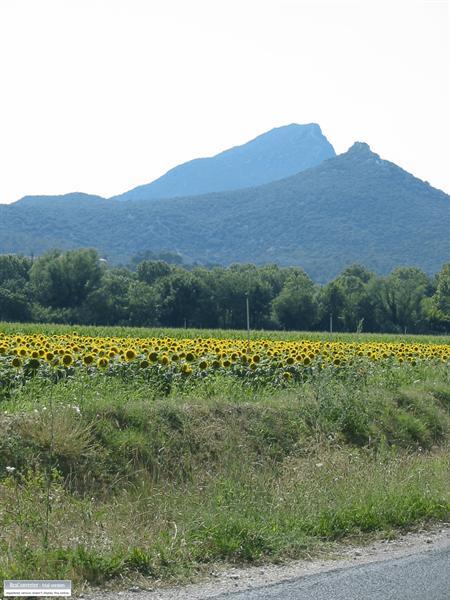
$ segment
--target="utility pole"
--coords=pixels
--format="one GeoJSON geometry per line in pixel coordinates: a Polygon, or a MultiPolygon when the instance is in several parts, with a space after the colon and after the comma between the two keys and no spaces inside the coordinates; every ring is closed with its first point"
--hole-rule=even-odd
{"type": "Polygon", "coordinates": [[[247,291],[246,296],[246,310],[247,330],[247,334],[248,348],[250,348],[250,321],[249,302],[249,294],[247,291]]]}
{"type": "Polygon", "coordinates": [[[249,305],[250,283],[250,271],[248,267],[247,276],[247,282],[246,303],[246,310],[247,332],[247,341],[248,351],[250,348],[250,314],[249,305]]]}
{"type": "Polygon", "coordinates": [[[330,334],[334,333],[333,332],[333,313],[330,313],[330,334]]]}

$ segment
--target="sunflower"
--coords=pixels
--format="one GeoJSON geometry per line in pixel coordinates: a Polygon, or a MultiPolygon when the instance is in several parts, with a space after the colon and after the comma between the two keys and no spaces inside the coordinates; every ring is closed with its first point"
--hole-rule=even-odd
{"type": "MultiPolygon", "coordinates": [[[[69,366],[72,364],[73,360],[72,356],[69,354],[64,354],[62,358],[62,362],[64,366],[69,366]]],[[[48,355],[51,355],[52,358],[46,360],[52,360],[53,358],[53,356],[51,352],[49,352],[48,355]]]]}
{"type": "Polygon", "coordinates": [[[126,360],[129,361],[134,360],[132,359],[136,358],[136,351],[131,348],[130,348],[126,350],[125,355],[126,360]]]}
{"type": "Polygon", "coordinates": [[[38,369],[40,365],[39,359],[37,358],[32,358],[27,362],[26,367],[34,371],[38,369]]]}
{"type": "Polygon", "coordinates": [[[192,369],[186,364],[184,364],[181,369],[182,373],[184,376],[188,376],[192,374],[192,369]]]}

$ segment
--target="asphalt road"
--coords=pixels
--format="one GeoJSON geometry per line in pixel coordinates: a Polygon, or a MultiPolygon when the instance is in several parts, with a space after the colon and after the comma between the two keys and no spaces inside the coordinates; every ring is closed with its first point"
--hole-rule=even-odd
{"type": "Polygon", "coordinates": [[[421,552],[403,557],[355,566],[297,578],[278,583],[237,592],[230,592],[214,596],[215,600],[450,600],[450,546],[443,548],[421,552]]]}

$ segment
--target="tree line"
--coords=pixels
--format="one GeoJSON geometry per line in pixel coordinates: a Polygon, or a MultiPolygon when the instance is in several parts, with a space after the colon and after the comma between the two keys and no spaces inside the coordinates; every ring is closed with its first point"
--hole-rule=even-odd
{"type": "Polygon", "coordinates": [[[182,266],[175,261],[152,259],[135,260],[127,267],[110,267],[92,248],[65,252],[51,251],[35,259],[14,255],[0,255],[0,320],[7,321],[108,325],[153,326],[241,329],[246,327],[246,297],[249,302],[251,327],[255,329],[328,330],[347,332],[364,331],[372,332],[445,333],[450,329],[450,263],[444,264],[440,272],[432,277],[415,267],[398,267],[386,276],[380,276],[359,265],[352,265],[327,284],[319,286],[299,267],[280,267],[274,264],[259,267],[249,264],[237,264],[227,267],[182,266]]]}

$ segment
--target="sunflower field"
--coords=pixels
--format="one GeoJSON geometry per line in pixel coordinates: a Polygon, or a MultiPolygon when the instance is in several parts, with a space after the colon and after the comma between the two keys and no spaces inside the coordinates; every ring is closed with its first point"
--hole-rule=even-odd
{"type": "Polygon", "coordinates": [[[253,331],[249,340],[243,331],[136,329],[0,323],[0,534],[0,579],[35,578],[72,579],[76,590],[85,590],[86,582],[97,586],[113,579],[117,582],[172,581],[207,572],[221,564],[292,559],[330,551],[330,544],[349,536],[392,535],[393,531],[449,520],[450,358],[449,338],[253,331]]]}
{"type": "Polygon", "coordinates": [[[313,374],[325,369],[339,372],[360,365],[375,363],[397,366],[430,363],[444,364],[450,362],[450,346],[445,344],[378,342],[359,342],[304,340],[289,341],[261,339],[248,341],[241,339],[152,337],[148,338],[104,337],[82,336],[75,332],[58,335],[31,334],[27,335],[13,335],[0,332],[0,373],[2,384],[22,382],[37,375],[55,380],[73,376],[78,372],[137,377],[168,383],[199,380],[219,374],[247,381],[282,386],[294,381],[303,381],[313,374]]]}

